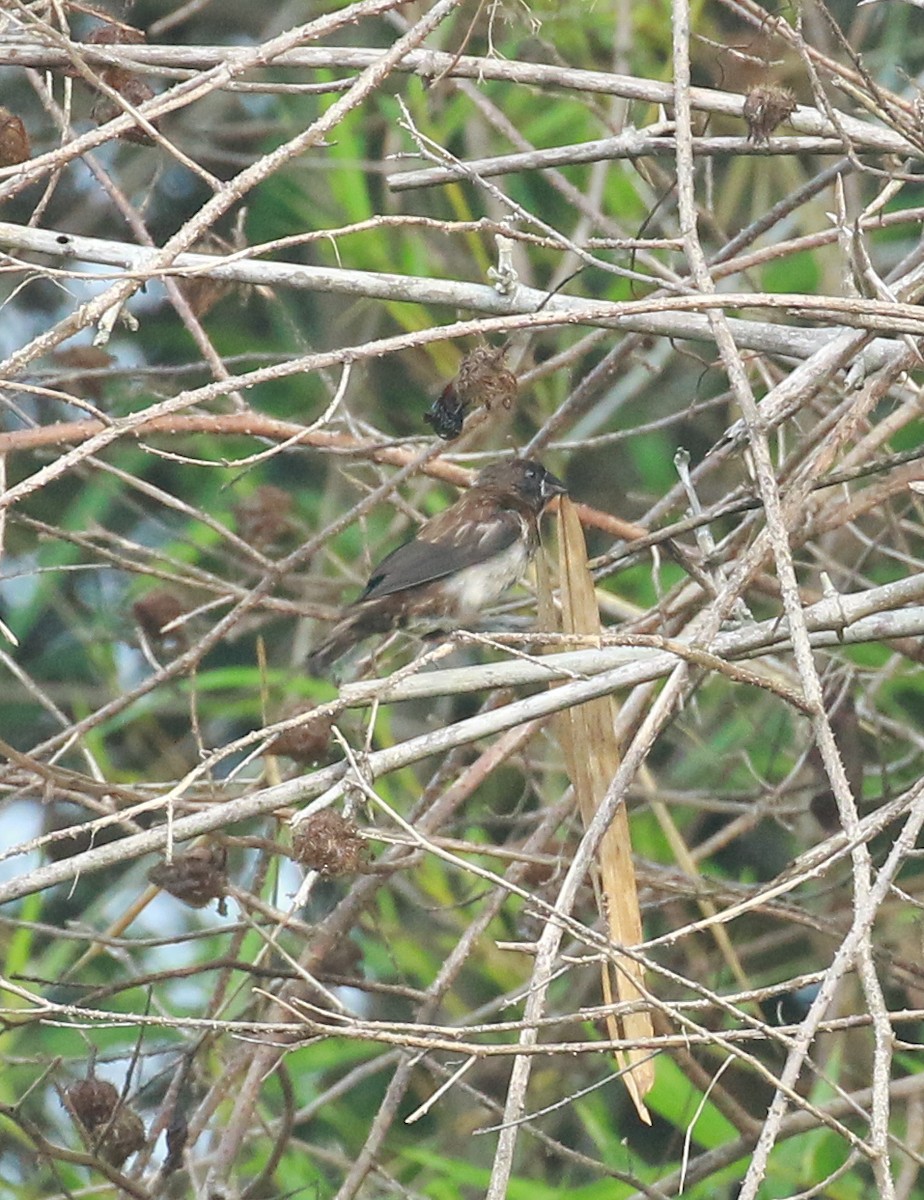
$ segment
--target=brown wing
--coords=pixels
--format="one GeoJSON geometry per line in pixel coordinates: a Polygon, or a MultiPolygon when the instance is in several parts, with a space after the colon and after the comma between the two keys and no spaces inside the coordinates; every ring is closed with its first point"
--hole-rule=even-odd
{"type": "Polygon", "coordinates": [[[425,524],[414,539],[399,547],[384,559],[373,572],[365,590],[357,603],[376,599],[442,579],[468,567],[488,560],[511,546],[523,533],[523,519],[515,511],[484,503],[485,497],[471,495],[472,503],[466,504],[467,496],[425,524]]]}

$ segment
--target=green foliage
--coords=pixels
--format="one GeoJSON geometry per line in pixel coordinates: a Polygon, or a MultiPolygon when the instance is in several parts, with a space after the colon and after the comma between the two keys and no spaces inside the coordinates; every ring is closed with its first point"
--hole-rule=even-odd
{"type": "Polygon", "coordinates": [[[821,279],[821,275],[816,256],[809,252],[789,255],[785,260],[768,263],[762,273],[762,286],[766,292],[792,292],[813,294],[818,290],[821,279]]]}

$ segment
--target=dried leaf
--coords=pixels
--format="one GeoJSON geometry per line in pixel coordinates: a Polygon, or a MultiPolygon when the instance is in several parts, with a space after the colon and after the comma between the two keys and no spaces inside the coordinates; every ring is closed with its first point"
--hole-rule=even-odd
{"type": "MultiPolygon", "coordinates": [[[[608,695],[564,711],[558,719],[558,735],[584,824],[590,824],[619,766],[620,756],[615,734],[616,701],[608,695]]],[[[600,844],[598,895],[611,940],[618,946],[633,946],[643,939],[626,807],[621,805],[600,844]]],[[[564,495],[560,501],[559,575],[562,631],[574,634],[600,634],[601,627],[581,524],[573,505],[564,495]]],[[[640,1048],[617,1054],[628,1089],[641,1119],[650,1124],[650,1117],[642,1099],[655,1081],[650,1052],[640,1048]]],[[[626,955],[615,968],[603,966],[603,989],[605,1001],[610,1004],[614,993],[625,1004],[644,1000],[642,968],[626,955]]],[[[636,1011],[619,1018],[607,1017],[610,1036],[642,1041],[652,1039],[654,1032],[649,1012],[636,1011]]]]}

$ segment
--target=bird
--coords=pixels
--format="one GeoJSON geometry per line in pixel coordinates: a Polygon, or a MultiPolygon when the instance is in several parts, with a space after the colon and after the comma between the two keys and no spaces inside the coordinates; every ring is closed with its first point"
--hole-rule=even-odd
{"type": "Polygon", "coordinates": [[[459,627],[477,617],[521,577],[539,546],[539,519],[550,501],[567,490],[564,484],[536,460],[516,457],[488,466],[477,475],[473,484],[453,505],[421,524],[415,536],[385,557],[373,571],[363,593],[347,608],[338,623],[308,657],[308,668],[314,676],[324,672],[356,643],[370,636],[417,624],[435,628],[459,627]]]}

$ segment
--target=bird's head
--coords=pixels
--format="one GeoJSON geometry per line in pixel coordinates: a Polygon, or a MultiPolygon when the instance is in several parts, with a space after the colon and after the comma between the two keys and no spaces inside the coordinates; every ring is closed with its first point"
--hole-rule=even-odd
{"type": "Polygon", "coordinates": [[[550,500],[567,491],[565,485],[537,461],[524,458],[516,458],[491,465],[480,472],[475,481],[475,486],[487,488],[515,496],[537,513],[541,513],[550,500]]]}

